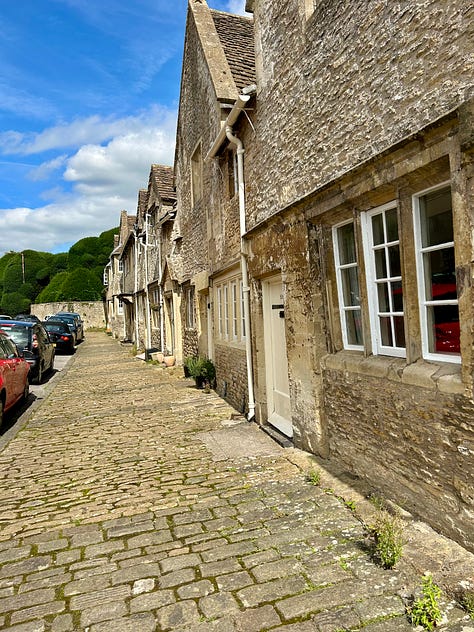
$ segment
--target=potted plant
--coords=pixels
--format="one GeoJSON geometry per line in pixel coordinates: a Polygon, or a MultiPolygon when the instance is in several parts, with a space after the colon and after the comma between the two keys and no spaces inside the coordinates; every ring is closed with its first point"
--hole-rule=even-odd
{"type": "Polygon", "coordinates": [[[185,374],[194,378],[197,388],[202,388],[209,389],[214,386],[216,374],[214,363],[210,359],[200,356],[192,356],[185,358],[184,364],[185,370],[185,374]]]}

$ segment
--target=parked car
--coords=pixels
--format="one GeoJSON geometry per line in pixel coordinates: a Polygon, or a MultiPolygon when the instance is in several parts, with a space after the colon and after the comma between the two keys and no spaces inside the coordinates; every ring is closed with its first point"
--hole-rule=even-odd
{"type": "Polygon", "coordinates": [[[40,384],[44,374],[53,370],[55,355],[55,348],[42,324],[29,321],[5,320],[0,322],[0,330],[10,338],[16,345],[30,366],[30,381],[40,384]]]}
{"type": "Polygon", "coordinates": [[[11,316],[7,315],[0,315],[0,320],[4,320],[4,319],[8,320],[11,319],[11,316]]]}
{"type": "Polygon", "coordinates": [[[24,359],[11,339],[4,334],[0,332],[0,428],[2,424],[4,413],[20,401],[28,399],[29,389],[29,372],[30,368],[28,362],[24,359]]]}
{"type": "Polygon", "coordinates": [[[70,330],[75,334],[76,341],[77,343],[81,342],[84,338],[84,333],[83,322],[80,318],[78,314],[71,313],[67,312],[59,312],[54,315],[54,320],[62,320],[66,322],[70,326],[70,330]]]}
{"type": "Polygon", "coordinates": [[[51,340],[56,346],[56,352],[62,352],[70,354],[74,353],[75,347],[75,338],[74,333],[70,331],[68,324],[62,320],[55,320],[52,318],[42,323],[44,328],[48,333],[51,340]]]}
{"type": "Polygon", "coordinates": [[[39,318],[36,315],[24,313],[20,313],[15,316],[15,320],[20,321],[22,321],[41,322],[39,318]]]}

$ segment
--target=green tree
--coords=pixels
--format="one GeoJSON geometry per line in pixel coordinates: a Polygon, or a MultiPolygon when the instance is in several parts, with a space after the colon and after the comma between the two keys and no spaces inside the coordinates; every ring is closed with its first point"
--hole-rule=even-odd
{"type": "Polygon", "coordinates": [[[101,300],[103,285],[101,281],[94,272],[86,268],[77,268],[68,274],[61,287],[61,295],[59,300],[77,301],[75,300],[92,301],[101,300]]]}
{"type": "Polygon", "coordinates": [[[2,299],[2,313],[6,313],[12,316],[14,316],[19,313],[29,312],[30,308],[31,301],[18,292],[14,292],[10,293],[4,293],[2,299]]]}
{"type": "Polygon", "coordinates": [[[35,303],[44,303],[55,302],[61,299],[61,289],[63,284],[67,278],[69,273],[65,271],[59,273],[54,276],[49,284],[40,292],[36,298],[35,303]]]}
{"type": "Polygon", "coordinates": [[[87,237],[76,242],[67,253],[56,254],[27,250],[21,253],[11,251],[0,258],[0,297],[1,313],[13,314],[21,311],[28,311],[31,302],[53,302],[61,300],[100,300],[103,291],[102,280],[103,270],[109,259],[114,243],[114,236],[118,231],[118,227],[100,233],[99,237],[87,237]]]}

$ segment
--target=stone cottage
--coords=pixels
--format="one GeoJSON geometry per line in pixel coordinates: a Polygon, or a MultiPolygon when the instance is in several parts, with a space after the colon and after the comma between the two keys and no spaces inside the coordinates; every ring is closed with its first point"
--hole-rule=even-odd
{"type": "Polygon", "coordinates": [[[130,309],[125,306],[130,306],[132,293],[131,290],[127,295],[123,290],[123,272],[124,261],[122,257],[124,245],[128,240],[130,234],[136,221],[136,216],[129,216],[125,210],[120,212],[119,233],[114,236],[114,248],[110,256],[109,262],[104,271],[104,284],[106,289],[105,298],[105,311],[107,327],[114,337],[120,339],[131,339],[131,332],[130,309]],[[127,311],[127,318],[124,316],[127,311]]]}
{"type": "MultiPolygon", "coordinates": [[[[473,268],[474,255],[473,114],[474,7],[460,0],[420,0],[414,4],[378,0],[246,0],[253,19],[211,10],[204,0],[189,0],[174,167],[176,205],[155,211],[149,185],[146,211],[162,249],[148,294],[157,297],[165,343],[181,363],[187,355],[208,355],[216,363],[219,393],[250,418],[298,446],[342,466],[464,546],[474,550],[473,268]]],[[[122,298],[127,302],[139,285],[131,271],[144,225],[139,220],[137,237],[128,236],[120,250],[123,261],[122,298]]],[[[128,313],[133,316],[133,298],[128,313]]]]}
{"type": "Polygon", "coordinates": [[[474,491],[473,312],[473,100],[474,7],[459,0],[426,0],[415,3],[394,3],[383,0],[332,2],[328,0],[248,0],[247,8],[254,16],[257,87],[252,118],[255,134],[245,142],[246,213],[257,421],[271,424],[301,447],[338,462],[467,547],[473,548],[474,491]]]}
{"type": "Polygon", "coordinates": [[[141,220],[140,228],[142,236],[143,252],[141,259],[143,284],[145,299],[144,303],[145,321],[148,332],[145,336],[145,348],[154,348],[169,354],[174,353],[178,346],[174,324],[176,318],[175,311],[179,293],[175,270],[177,266],[177,244],[180,238],[178,225],[175,221],[176,215],[176,194],[174,188],[173,168],[168,166],[153,164],[150,170],[146,201],[145,215],[141,220]]]}
{"type": "Polygon", "coordinates": [[[212,358],[216,366],[218,379],[217,391],[242,412],[248,411],[248,366],[249,326],[245,323],[240,230],[239,186],[237,170],[237,147],[226,139],[218,157],[210,152],[240,91],[255,82],[252,19],[209,9],[206,3],[192,0],[189,4],[186,29],[175,160],[175,175],[177,198],[177,215],[181,234],[180,253],[182,265],[179,279],[181,290],[182,358],[198,354],[212,358]]]}

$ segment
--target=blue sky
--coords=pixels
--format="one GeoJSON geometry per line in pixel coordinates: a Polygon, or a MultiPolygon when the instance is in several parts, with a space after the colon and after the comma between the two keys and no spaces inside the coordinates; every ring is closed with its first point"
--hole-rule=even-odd
{"type": "MultiPolygon", "coordinates": [[[[121,208],[136,213],[138,189],[146,187],[151,163],[172,164],[173,159],[187,0],[5,0],[0,2],[0,183],[0,253],[27,249],[60,252],[82,237],[95,235],[117,225],[121,208]]],[[[245,0],[207,0],[211,8],[243,14],[245,0]]]]}

